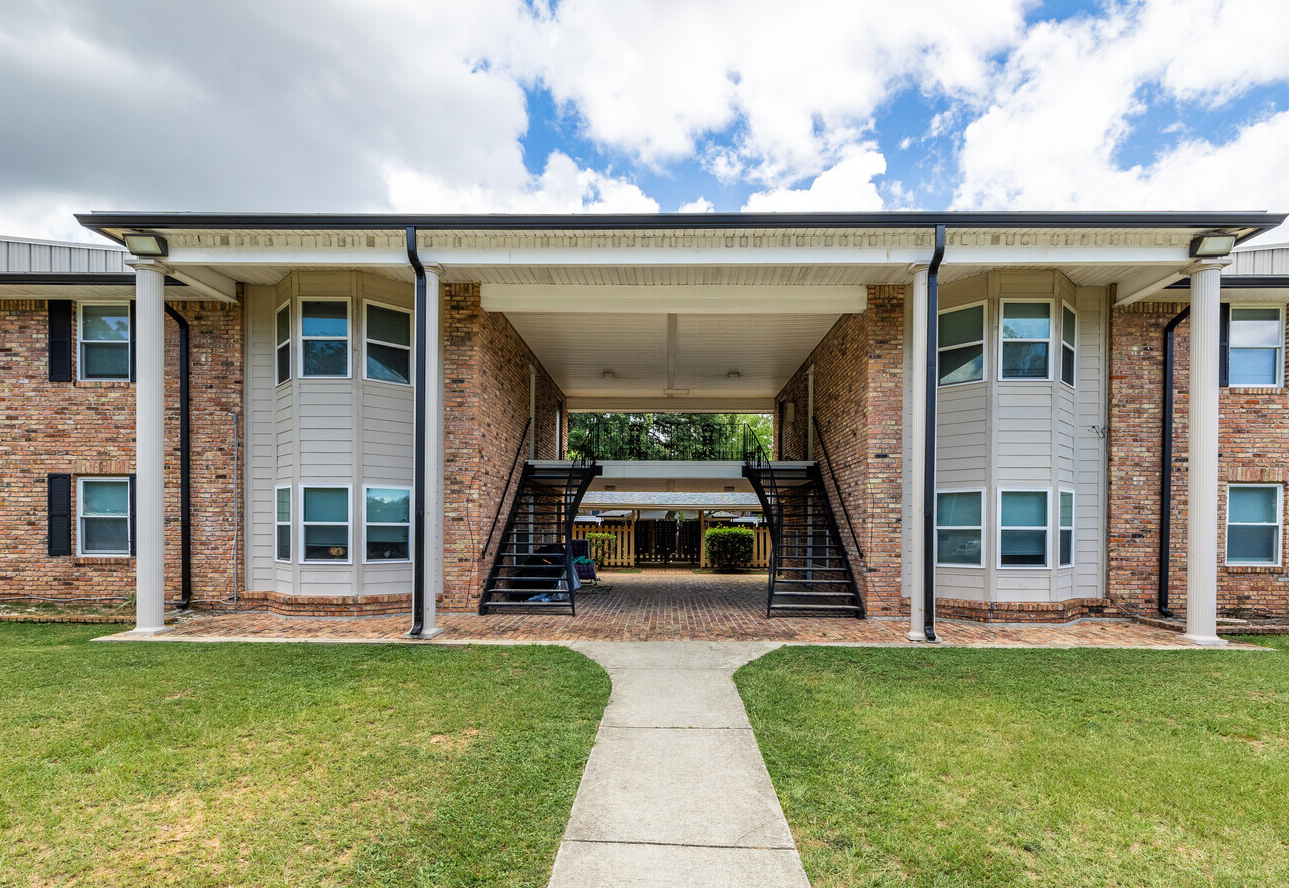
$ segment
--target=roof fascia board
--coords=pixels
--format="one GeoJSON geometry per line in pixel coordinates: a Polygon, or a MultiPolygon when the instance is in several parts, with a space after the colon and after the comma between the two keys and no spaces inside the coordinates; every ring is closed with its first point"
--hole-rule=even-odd
{"type": "Polygon", "coordinates": [[[565,285],[527,284],[512,285],[483,283],[481,287],[481,307],[496,312],[551,312],[577,314],[647,314],[670,313],[725,314],[800,314],[839,315],[866,311],[867,286],[680,285],[649,287],[626,285],[587,285],[571,288],[565,285]]]}

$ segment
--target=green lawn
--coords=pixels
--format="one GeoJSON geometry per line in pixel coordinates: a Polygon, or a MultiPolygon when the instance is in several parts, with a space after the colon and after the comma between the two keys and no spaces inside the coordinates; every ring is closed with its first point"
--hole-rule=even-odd
{"type": "Polygon", "coordinates": [[[90,643],[106,627],[0,624],[0,885],[400,885],[545,885],[610,687],[599,666],[568,649],[548,647],[431,648],[422,646],[90,643]]]}
{"type": "Polygon", "coordinates": [[[813,886],[1239,886],[1289,885],[1289,640],[1273,640],[1281,652],[1203,652],[783,648],[741,669],[735,677],[813,886]]]}

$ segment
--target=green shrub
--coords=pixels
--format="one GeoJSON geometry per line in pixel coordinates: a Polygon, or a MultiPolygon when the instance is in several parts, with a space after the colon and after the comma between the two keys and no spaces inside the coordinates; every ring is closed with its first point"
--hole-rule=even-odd
{"type": "Polygon", "coordinates": [[[723,571],[734,570],[747,567],[752,561],[754,550],[755,531],[747,527],[735,526],[720,526],[706,529],[704,541],[707,559],[714,568],[723,571]]]}
{"type": "Polygon", "coordinates": [[[615,547],[616,539],[616,534],[598,532],[586,533],[585,538],[588,542],[592,561],[600,565],[605,565],[615,547]]]}

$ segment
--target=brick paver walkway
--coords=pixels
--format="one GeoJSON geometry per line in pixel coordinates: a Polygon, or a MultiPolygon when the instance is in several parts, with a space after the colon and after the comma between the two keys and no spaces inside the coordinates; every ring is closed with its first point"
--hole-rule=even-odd
{"type": "MultiPolygon", "coordinates": [[[[603,590],[578,594],[578,615],[505,613],[483,616],[474,613],[440,612],[437,624],[445,630],[435,642],[498,641],[641,641],[722,640],[905,645],[906,622],[839,618],[764,616],[765,575],[695,575],[689,570],[649,570],[640,574],[607,574],[603,590]]],[[[1129,622],[1088,620],[1066,625],[1004,626],[943,620],[937,625],[944,644],[964,646],[1119,646],[1193,649],[1173,632],[1129,622]]],[[[270,614],[246,613],[213,615],[200,613],[184,620],[157,639],[231,638],[366,641],[399,639],[410,626],[410,615],[351,620],[285,618],[270,614]]]]}

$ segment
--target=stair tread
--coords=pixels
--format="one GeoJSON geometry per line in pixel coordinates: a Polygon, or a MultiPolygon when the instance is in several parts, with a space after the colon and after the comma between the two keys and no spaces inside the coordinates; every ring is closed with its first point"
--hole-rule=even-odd
{"type": "Polygon", "coordinates": [[[862,611],[862,608],[857,605],[811,604],[797,603],[799,604],[770,604],[770,610],[814,610],[838,612],[848,612],[857,613],[862,611]]]}

